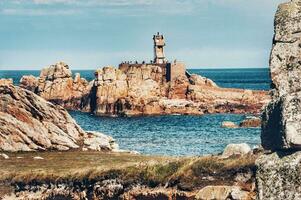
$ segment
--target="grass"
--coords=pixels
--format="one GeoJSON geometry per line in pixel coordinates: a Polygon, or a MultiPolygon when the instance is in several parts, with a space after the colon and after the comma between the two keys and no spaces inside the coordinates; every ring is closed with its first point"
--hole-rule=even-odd
{"type": "Polygon", "coordinates": [[[10,159],[6,159],[0,158],[0,182],[12,184],[21,184],[52,182],[83,181],[88,181],[93,182],[106,179],[118,178],[124,181],[128,184],[137,183],[148,185],[150,187],[162,186],[177,187],[183,190],[190,190],[200,187],[209,183],[214,184],[232,184],[236,173],[247,170],[253,170],[256,157],[251,155],[226,159],[222,159],[217,156],[195,157],[174,157],[154,156],[136,155],[121,153],[80,152],[31,152],[29,153],[8,153],[10,159]],[[36,160],[32,158],[38,156],[45,158],[42,160],[36,160]]]}

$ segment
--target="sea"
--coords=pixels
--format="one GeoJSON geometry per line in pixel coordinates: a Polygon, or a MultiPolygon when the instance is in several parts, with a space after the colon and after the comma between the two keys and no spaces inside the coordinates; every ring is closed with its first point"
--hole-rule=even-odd
{"type": "MultiPolygon", "coordinates": [[[[198,156],[212,154],[217,154],[223,151],[227,144],[234,143],[248,143],[252,148],[260,144],[260,128],[241,128],[233,129],[221,128],[222,121],[231,121],[238,123],[247,117],[246,115],[230,114],[211,114],[199,116],[189,116],[183,115],[130,117],[116,118],[95,116],[88,113],[83,113],[76,111],[68,111],[72,116],[83,129],[93,131],[99,131],[112,136],[122,149],[137,151],[143,154],[152,155],[185,156],[198,156]]],[[[236,69],[188,69],[189,72],[210,78],[222,87],[262,90],[269,90],[271,81],[269,75],[269,68],[246,68],[236,69]]],[[[34,70],[0,70],[0,78],[12,78],[17,86],[22,75],[30,75],[39,76],[40,71],[34,70]]],[[[94,70],[73,70],[73,74],[78,72],[89,81],[94,79],[94,70]]]]}

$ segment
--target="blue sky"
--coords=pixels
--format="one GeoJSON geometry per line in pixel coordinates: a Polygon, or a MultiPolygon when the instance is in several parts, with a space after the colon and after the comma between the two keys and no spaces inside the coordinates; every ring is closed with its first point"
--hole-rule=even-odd
{"type": "Polygon", "coordinates": [[[165,35],[167,45],[165,50],[167,58],[171,60],[175,59],[184,61],[189,68],[255,67],[267,67],[273,34],[273,19],[278,4],[285,1],[281,0],[0,0],[0,69],[39,69],[62,60],[66,62],[74,69],[93,69],[107,65],[117,66],[123,60],[149,61],[153,57],[152,40],[152,35],[159,31],[165,35]]]}

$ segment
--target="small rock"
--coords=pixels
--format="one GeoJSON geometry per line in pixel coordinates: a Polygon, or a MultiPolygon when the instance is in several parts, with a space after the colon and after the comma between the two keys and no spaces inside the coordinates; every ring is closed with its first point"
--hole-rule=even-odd
{"type": "Polygon", "coordinates": [[[233,187],[231,193],[231,197],[233,198],[230,198],[236,200],[240,200],[251,199],[247,197],[249,197],[249,192],[241,190],[241,188],[237,187],[233,187]]]}
{"type": "Polygon", "coordinates": [[[256,127],[260,127],[261,125],[261,119],[257,117],[250,117],[248,118],[247,118],[240,123],[239,126],[242,127],[249,128],[256,127]]]}
{"type": "Polygon", "coordinates": [[[141,153],[137,151],[126,150],[118,149],[113,149],[112,152],[117,153],[127,153],[135,155],[140,155],[141,153]]]}
{"type": "Polygon", "coordinates": [[[200,200],[211,200],[215,199],[222,200],[226,200],[230,194],[231,192],[231,187],[229,186],[207,186],[203,188],[196,194],[195,199],[200,200]]]}
{"type": "Polygon", "coordinates": [[[34,158],[33,156],[33,159],[37,160],[41,160],[45,159],[39,156],[35,156],[34,158]]]}
{"type": "Polygon", "coordinates": [[[9,156],[3,153],[1,153],[0,156],[4,158],[5,159],[9,159],[9,156]]]}
{"type": "Polygon", "coordinates": [[[221,185],[223,186],[207,186],[203,188],[196,194],[195,199],[200,200],[228,200],[226,199],[240,200],[251,199],[250,196],[249,192],[248,192],[241,190],[241,188],[237,186],[227,186],[221,185]]]}
{"type": "Polygon", "coordinates": [[[238,126],[233,122],[229,121],[226,121],[222,122],[222,123],[221,127],[224,128],[238,128],[238,126]]]}
{"type": "Polygon", "coordinates": [[[243,144],[231,144],[227,145],[222,155],[223,158],[227,158],[233,155],[243,155],[247,154],[251,152],[251,149],[249,145],[245,143],[241,143],[243,144]]]}
{"type": "Polygon", "coordinates": [[[252,150],[252,153],[256,155],[257,154],[264,152],[264,150],[262,146],[260,145],[255,145],[252,150]]]}

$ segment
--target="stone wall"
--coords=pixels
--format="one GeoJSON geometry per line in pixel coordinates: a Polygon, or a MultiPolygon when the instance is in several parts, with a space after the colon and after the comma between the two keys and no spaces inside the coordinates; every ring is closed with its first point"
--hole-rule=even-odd
{"type": "Polygon", "coordinates": [[[183,76],[186,76],[186,68],[185,63],[181,62],[174,62],[172,63],[168,63],[166,66],[166,79],[167,81],[171,81],[176,80],[176,78],[183,76]]]}

